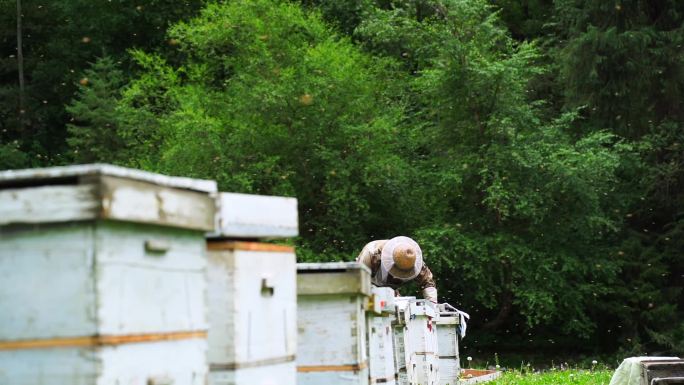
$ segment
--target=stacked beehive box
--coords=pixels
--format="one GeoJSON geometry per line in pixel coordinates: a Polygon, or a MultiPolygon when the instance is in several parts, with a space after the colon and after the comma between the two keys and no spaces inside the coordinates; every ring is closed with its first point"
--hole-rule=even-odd
{"type": "Polygon", "coordinates": [[[239,194],[223,193],[219,195],[219,210],[217,232],[211,235],[207,243],[208,251],[208,296],[210,385],[294,385],[296,381],[295,355],[296,351],[296,258],[292,247],[263,242],[264,238],[284,238],[297,236],[297,201],[293,198],[273,197],[239,194]]]}
{"type": "Polygon", "coordinates": [[[640,379],[640,385],[665,385],[684,384],[684,359],[658,359],[656,358],[652,360],[641,360],[642,372],[640,379]]]}
{"type": "Polygon", "coordinates": [[[395,385],[397,373],[395,365],[392,326],[392,320],[395,313],[395,304],[394,302],[395,294],[393,289],[385,287],[372,287],[372,308],[367,314],[367,318],[368,348],[370,384],[380,384],[395,385]]]}
{"type": "Polygon", "coordinates": [[[202,385],[207,382],[205,298],[205,232],[214,229],[214,200],[209,195],[217,190],[214,182],[170,177],[106,165],[89,165],[0,172],[0,383],[16,385],[166,385],[202,385]]]}
{"type": "Polygon", "coordinates": [[[460,331],[460,314],[456,311],[441,311],[438,319],[436,323],[438,345],[440,385],[454,385],[458,384],[460,373],[460,363],[458,343],[460,331]]]}
{"type": "Polygon", "coordinates": [[[366,342],[366,330],[365,311],[371,291],[370,272],[366,266],[356,263],[308,263],[297,265],[298,325],[297,385],[305,385],[368,384],[369,378],[366,342]]]}
{"type": "Polygon", "coordinates": [[[395,359],[398,372],[398,384],[403,385],[437,385],[439,381],[438,345],[435,322],[437,317],[439,316],[434,304],[426,300],[418,300],[413,297],[399,297],[395,299],[396,305],[396,316],[393,322],[394,330],[395,359]]]}

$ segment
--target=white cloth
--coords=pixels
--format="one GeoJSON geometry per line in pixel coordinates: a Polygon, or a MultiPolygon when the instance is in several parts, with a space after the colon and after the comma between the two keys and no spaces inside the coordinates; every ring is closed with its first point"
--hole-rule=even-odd
{"type": "Polygon", "coordinates": [[[641,385],[642,369],[640,364],[642,361],[665,360],[671,360],[678,359],[678,357],[652,357],[646,356],[644,357],[632,357],[624,359],[614,373],[609,384],[610,385],[641,385]]]}
{"type": "Polygon", "coordinates": [[[469,314],[459,310],[456,311],[459,313],[460,319],[460,323],[461,327],[460,328],[460,332],[461,338],[464,338],[466,334],[467,322],[470,318],[469,314]]]}
{"type": "Polygon", "coordinates": [[[466,335],[467,323],[470,317],[468,313],[462,311],[447,303],[440,304],[440,311],[444,311],[455,312],[459,314],[460,334],[462,340],[466,335]]]}

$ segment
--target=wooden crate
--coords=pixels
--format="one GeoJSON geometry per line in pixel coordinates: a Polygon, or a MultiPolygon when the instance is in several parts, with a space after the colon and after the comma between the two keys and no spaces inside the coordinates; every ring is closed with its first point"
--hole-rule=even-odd
{"type": "Polygon", "coordinates": [[[394,298],[395,294],[393,289],[384,287],[373,287],[371,301],[372,305],[371,310],[367,312],[367,323],[369,368],[370,384],[379,384],[396,385],[397,372],[394,357],[394,351],[392,327],[392,321],[395,310],[394,298]]]}
{"type": "Polygon", "coordinates": [[[279,385],[295,384],[296,324],[297,307],[296,302],[296,263],[294,249],[290,247],[263,243],[214,240],[208,242],[208,277],[209,359],[211,374],[211,384],[252,385],[269,384],[269,378],[279,378],[279,385]],[[252,376],[260,370],[264,371],[263,376],[252,376]],[[277,377],[272,376],[277,372],[282,373],[277,377]]]}
{"type": "Polygon", "coordinates": [[[398,372],[398,384],[405,385],[437,385],[439,381],[438,345],[435,324],[438,313],[435,305],[426,300],[418,300],[413,297],[400,297],[395,299],[397,312],[393,323],[395,350],[395,360],[398,372]]]}
{"type": "Polygon", "coordinates": [[[298,222],[297,199],[277,196],[266,196],[232,193],[219,193],[217,201],[218,210],[216,231],[210,237],[215,238],[228,238],[233,239],[246,238],[250,239],[283,238],[298,236],[298,222]]]}
{"type": "Polygon", "coordinates": [[[458,384],[461,385],[472,385],[485,383],[490,382],[497,379],[501,377],[502,373],[497,370],[489,370],[467,369],[463,369],[458,384]]]}
{"type": "Polygon", "coordinates": [[[68,385],[79,384],[202,385],[207,379],[206,343],[207,323],[205,312],[205,232],[213,229],[214,201],[210,194],[217,188],[213,182],[170,177],[105,165],[91,165],[42,169],[0,172],[0,288],[0,382],[15,385],[31,384],[68,385]]]}
{"type": "Polygon", "coordinates": [[[371,292],[370,271],[366,266],[356,263],[314,263],[310,264],[298,264],[297,282],[298,302],[297,306],[298,328],[297,369],[297,385],[368,384],[369,378],[366,342],[366,323],[365,314],[371,292]]]}
{"type": "Polygon", "coordinates": [[[460,316],[458,312],[442,311],[436,323],[437,332],[439,363],[440,385],[454,385],[458,384],[461,371],[460,365],[459,348],[459,336],[460,316]]]}
{"type": "Polygon", "coordinates": [[[659,360],[651,358],[653,359],[648,361],[645,360],[641,362],[642,370],[642,374],[640,380],[641,384],[651,385],[684,384],[684,359],[666,360],[668,359],[659,360]]]}
{"type": "Polygon", "coordinates": [[[217,200],[219,208],[216,231],[210,234],[207,244],[208,250],[208,296],[210,385],[294,385],[296,380],[296,285],[296,259],[293,247],[245,240],[282,238],[296,236],[298,232],[296,199],[279,197],[226,193],[220,193],[217,200]]]}

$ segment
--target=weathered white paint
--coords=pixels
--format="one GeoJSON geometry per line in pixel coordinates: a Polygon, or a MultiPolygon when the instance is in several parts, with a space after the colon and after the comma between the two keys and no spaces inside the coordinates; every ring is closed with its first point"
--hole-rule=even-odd
{"type": "Polygon", "coordinates": [[[73,220],[83,220],[95,218],[100,208],[96,195],[96,187],[93,183],[79,186],[46,186],[27,189],[14,189],[0,190],[0,225],[15,223],[32,223],[61,222],[73,220]]]}
{"type": "Polygon", "coordinates": [[[397,372],[397,384],[402,385],[414,384],[417,383],[415,371],[409,369],[407,366],[406,352],[407,350],[405,345],[406,341],[405,335],[406,331],[406,327],[395,319],[393,323],[393,337],[394,355],[395,365],[397,372]]]}
{"type": "Polygon", "coordinates": [[[211,249],[208,253],[208,279],[209,357],[210,366],[219,368],[224,367],[237,368],[250,365],[257,366],[266,364],[270,361],[293,361],[296,353],[296,258],[294,252],[235,250],[221,250],[211,249]]]}
{"type": "Polygon", "coordinates": [[[297,319],[298,324],[297,385],[344,384],[368,384],[369,378],[366,339],[367,338],[365,312],[369,300],[370,274],[366,267],[356,263],[346,264],[332,263],[334,264],[298,264],[298,283],[304,279],[308,284],[298,288],[297,319]],[[368,282],[359,284],[360,279],[368,282]],[[344,279],[334,279],[339,275],[344,279]],[[316,293],[316,288],[320,288],[320,293],[316,293]]]}
{"type": "Polygon", "coordinates": [[[90,335],[96,332],[96,311],[95,280],[93,274],[95,268],[94,249],[94,235],[95,229],[93,225],[75,224],[56,226],[37,226],[34,231],[11,231],[0,228],[0,334],[0,341],[42,338],[90,335]]]}
{"type": "Polygon", "coordinates": [[[96,385],[101,363],[97,349],[67,348],[59,349],[42,349],[20,350],[0,351],[0,384],[17,385],[96,385]]]}
{"type": "Polygon", "coordinates": [[[204,247],[202,234],[194,231],[113,222],[83,223],[68,225],[39,225],[27,231],[3,231],[0,246],[0,308],[9,310],[0,314],[0,340],[14,340],[87,336],[97,333],[109,335],[169,332],[188,330],[203,330],[207,328],[204,306],[204,247]],[[144,246],[147,239],[165,239],[171,246],[168,252],[160,255],[147,253],[144,246]]]}
{"type": "Polygon", "coordinates": [[[37,349],[0,351],[0,384],[25,385],[142,385],[163,384],[162,380],[171,380],[173,385],[206,385],[206,341],[202,339],[188,339],[190,340],[131,344],[114,347],[37,349]]]}
{"type": "Polygon", "coordinates": [[[297,362],[299,366],[338,366],[363,364],[366,360],[365,345],[365,321],[363,307],[365,303],[362,298],[354,296],[340,296],[336,298],[330,298],[333,296],[299,296],[298,301],[298,347],[297,362]]]}
{"type": "Polygon", "coordinates": [[[226,371],[211,371],[209,375],[209,385],[275,385],[296,384],[296,365],[294,361],[272,365],[262,366],[226,371]]]}
{"type": "Polygon", "coordinates": [[[460,374],[459,339],[459,324],[460,317],[457,312],[441,311],[436,323],[439,354],[439,359],[440,385],[454,385],[458,384],[460,374]]]}
{"type": "Polygon", "coordinates": [[[117,166],[106,164],[85,164],[83,165],[77,165],[57,167],[24,169],[0,171],[0,185],[21,183],[37,181],[47,181],[57,179],[107,175],[116,177],[136,180],[150,183],[155,185],[196,191],[208,193],[213,193],[217,191],[217,185],[215,181],[211,180],[204,180],[191,178],[170,176],[117,166]]]}
{"type": "Polygon", "coordinates": [[[173,179],[145,174],[134,181],[135,173],[106,167],[84,167],[66,170],[37,170],[14,173],[5,171],[0,178],[0,195],[11,200],[0,203],[0,349],[0,384],[164,385],[204,385],[207,380],[207,343],[204,336],[207,328],[205,299],[206,245],[203,232],[213,227],[214,200],[206,192],[190,191],[191,183],[184,181],[171,187],[173,179]],[[146,216],[151,209],[156,217],[146,216]]]}
{"type": "Polygon", "coordinates": [[[394,297],[394,289],[383,287],[372,287],[372,300],[373,306],[372,310],[366,313],[368,325],[367,324],[369,368],[370,384],[383,384],[392,385],[396,384],[395,378],[397,374],[395,363],[394,352],[392,326],[392,316],[395,310],[394,297]]]}
{"type": "Polygon", "coordinates": [[[101,348],[99,355],[102,367],[96,385],[167,385],[205,385],[207,380],[207,371],[206,358],[207,344],[205,339],[189,339],[180,341],[170,341],[151,343],[135,343],[112,347],[101,348]]]}
{"type": "Polygon", "coordinates": [[[301,263],[297,264],[298,275],[297,276],[297,289],[298,295],[326,295],[359,294],[369,296],[371,295],[370,270],[367,266],[356,262],[335,262],[331,263],[301,263]]]}
{"type": "Polygon", "coordinates": [[[151,185],[146,182],[104,176],[100,179],[102,196],[102,218],[156,224],[167,225],[208,231],[214,229],[215,201],[204,193],[151,185]]]}
{"type": "Polygon", "coordinates": [[[205,245],[202,233],[180,229],[115,222],[101,222],[96,225],[94,249],[97,257],[96,270],[98,331],[103,334],[125,334],[169,332],[191,330],[206,330],[208,326],[205,306],[206,272],[205,245]],[[146,250],[145,244],[150,240],[167,243],[169,247],[168,251],[160,253],[146,250]]]}
{"type": "Polygon", "coordinates": [[[368,384],[368,368],[364,368],[357,371],[332,371],[310,372],[297,372],[297,385],[343,385],[368,384]]]}
{"type": "Polygon", "coordinates": [[[396,299],[397,313],[394,323],[395,356],[399,373],[399,384],[414,385],[437,385],[439,381],[438,343],[436,335],[435,319],[439,316],[435,307],[431,302],[424,300],[417,300],[413,297],[401,297],[396,299]]]}
{"type": "MultiPolygon", "coordinates": [[[[49,185],[56,180],[44,179],[34,179],[25,181],[14,181],[14,185],[5,179],[5,186],[0,181],[0,225],[50,223],[85,220],[108,219],[185,228],[207,231],[214,229],[215,201],[208,193],[170,186],[164,185],[156,185],[146,180],[138,180],[98,173],[93,175],[81,175],[76,179],[58,180],[60,185],[49,185]],[[20,182],[30,182],[30,186],[22,186],[20,182]]],[[[182,187],[188,183],[179,183],[182,187]]],[[[42,174],[35,174],[36,178],[42,174]]]]}
{"type": "Polygon", "coordinates": [[[215,237],[250,238],[282,238],[298,236],[298,223],[297,200],[293,198],[232,193],[219,193],[217,200],[218,211],[217,218],[217,230],[210,236],[215,237]]]}
{"type": "Polygon", "coordinates": [[[297,200],[293,198],[275,197],[227,193],[217,195],[216,230],[208,236],[208,295],[210,384],[215,385],[294,385],[296,380],[296,365],[294,361],[297,349],[296,333],[297,327],[296,257],[292,248],[249,242],[231,242],[224,239],[284,238],[298,235],[297,200]]]}
{"type": "MultiPolygon", "coordinates": [[[[205,311],[205,281],[204,238],[202,232],[128,223],[99,221],[51,225],[38,225],[28,228],[3,229],[0,245],[0,324],[0,343],[87,337],[97,335],[123,336],[205,330],[207,326],[205,311]],[[164,254],[152,253],[145,250],[145,242],[150,239],[162,240],[171,246],[164,254]]],[[[124,343],[117,346],[72,348],[68,347],[0,350],[0,383],[23,384],[133,384],[148,385],[147,375],[169,375],[178,384],[204,384],[206,368],[206,340],[191,339],[186,341],[170,341],[151,343],[124,343]]]]}
{"type": "Polygon", "coordinates": [[[357,262],[315,262],[313,263],[297,263],[297,269],[298,273],[305,273],[308,271],[318,274],[323,274],[327,272],[339,273],[346,270],[351,271],[366,271],[370,276],[370,269],[366,266],[357,262]]]}

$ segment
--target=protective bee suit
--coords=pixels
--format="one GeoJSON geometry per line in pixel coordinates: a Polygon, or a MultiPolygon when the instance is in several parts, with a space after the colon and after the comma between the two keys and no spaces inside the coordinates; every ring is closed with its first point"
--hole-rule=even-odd
{"type": "Polygon", "coordinates": [[[419,246],[413,239],[403,236],[399,236],[388,240],[375,240],[364,246],[356,261],[367,265],[371,270],[372,283],[377,286],[384,287],[390,287],[396,290],[405,283],[414,280],[419,286],[425,299],[437,303],[437,289],[431,271],[423,262],[422,252],[419,246]]]}

